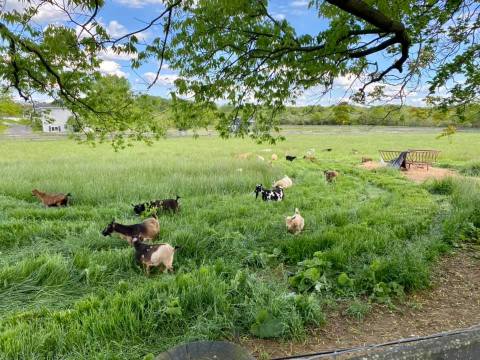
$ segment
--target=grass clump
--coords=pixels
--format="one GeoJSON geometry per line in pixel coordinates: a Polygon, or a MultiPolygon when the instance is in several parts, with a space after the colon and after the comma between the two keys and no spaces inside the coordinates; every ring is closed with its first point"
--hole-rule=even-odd
{"type": "Polygon", "coordinates": [[[346,314],[351,317],[359,321],[363,320],[366,315],[369,311],[371,307],[371,305],[367,302],[356,299],[355,300],[351,302],[345,311],[346,314]]]}
{"type": "Polygon", "coordinates": [[[455,181],[456,180],[451,177],[446,177],[448,178],[440,179],[433,179],[426,182],[425,186],[428,191],[433,194],[440,195],[451,195],[453,192],[455,188],[455,181]]]}
{"type": "Polygon", "coordinates": [[[445,220],[443,226],[443,239],[450,244],[458,244],[461,242],[469,242],[480,243],[480,187],[477,182],[464,180],[458,180],[455,184],[455,188],[451,200],[451,206],[450,215],[445,220]]]}
{"type": "Polygon", "coordinates": [[[476,161],[478,162],[472,162],[468,163],[461,167],[460,172],[462,174],[466,176],[473,176],[477,177],[480,176],[480,162],[476,161]]]}

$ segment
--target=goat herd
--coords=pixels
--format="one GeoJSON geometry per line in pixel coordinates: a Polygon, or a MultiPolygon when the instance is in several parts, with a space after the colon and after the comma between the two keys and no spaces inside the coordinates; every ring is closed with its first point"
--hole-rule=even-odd
{"type": "MultiPolygon", "coordinates": [[[[135,248],[135,261],[145,267],[146,273],[149,274],[151,267],[164,267],[163,271],[173,271],[173,258],[178,246],[174,247],[167,243],[157,244],[145,244],[144,241],[155,239],[159,233],[160,227],[157,215],[157,211],[169,211],[175,213],[180,210],[179,196],[173,199],[156,200],[135,205],[132,204],[133,210],[137,215],[141,215],[145,213],[154,213],[150,217],[137,224],[129,225],[120,224],[112,220],[102,232],[103,236],[109,236],[115,233],[135,248]]],[[[265,189],[262,184],[258,184],[255,189],[256,199],[260,193],[263,201],[282,201],[284,198],[284,191],[293,185],[293,181],[286,175],[284,177],[273,184],[273,190],[265,189]]],[[[72,194],[50,194],[34,189],[31,194],[37,197],[46,207],[54,207],[67,206],[69,198],[72,194]]],[[[293,234],[298,234],[304,229],[304,219],[300,214],[299,210],[296,208],[293,216],[287,216],[285,220],[287,231],[293,234]]],[[[330,170],[324,172],[326,181],[331,182],[338,176],[338,172],[330,170]]],[[[286,160],[293,161],[294,158],[286,160]]]]}

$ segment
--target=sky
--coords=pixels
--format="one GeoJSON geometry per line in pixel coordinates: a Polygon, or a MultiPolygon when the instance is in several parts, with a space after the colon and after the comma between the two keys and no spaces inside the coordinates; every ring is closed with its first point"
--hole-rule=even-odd
{"type": "MultiPolygon", "coordinates": [[[[111,36],[117,37],[143,26],[146,20],[151,19],[160,13],[163,9],[162,0],[106,0],[105,6],[100,10],[98,18],[111,36]]],[[[315,10],[308,7],[309,0],[269,0],[269,11],[276,19],[287,19],[294,28],[298,34],[316,34],[327,26],[326,21],[318,18],[315,10]]],[[[157,64],[154,60],[134,71],[130,67],[130,58],[125,55],[118,55],[108,50],[101,54],[102,62],[100,69],[101,73],[127,77],[135,91],[147,92],[147,86],[154,79],[157,68],[157,64]]],[[[297,106],[314,105],[330,105],[349,100],[349,92],[352,82],[348,75],[335,80],[333,90],[327,94],[323,96],[320,88],[311,88],[295,100],[297,106]]],[[[148,92],[150,94],[168,98],[177,74],[165,65],[157,82],[148,92]]],[[[44,26],[65,21],[65,15],[48,7],[43,7],[35,19],[37,23],[44,26]]],[[[417,89],[406,96],[406,104],[420,106],[424,105],[423,99],[426,93],[417,89]]],[[[155,37],[155,27],[143,32],[140,36],[147,41],[155,37]]],[[[6,0],[6,9],[17,8],[21,6],[17,0],[6,0]]],[[[380,57],[376,58],[380,65],[387,64],[387,60],[380,57]]],[[[386,94],[392,93],[397,89],[387,86],[385,90],[386,94]]]]}

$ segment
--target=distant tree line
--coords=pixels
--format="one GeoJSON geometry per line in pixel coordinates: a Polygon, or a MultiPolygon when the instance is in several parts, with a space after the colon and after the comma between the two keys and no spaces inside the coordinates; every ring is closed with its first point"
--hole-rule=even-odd
{"type": "Polygon", "coordinates": [[[424,107],[402,106],[395,106],[389,105],[365,107],[356,106],[346,103],[342,103],[337,105],[325,107],[321,106],[289,107],[279,115],[280,124],[297,125],[372,125],[395,126],[432,126],[445,127],[451,124],[456,124],[461,127],[480,127],[480,104],[475,104],[469,105],[461,112],[455,110],[424,107]]]}

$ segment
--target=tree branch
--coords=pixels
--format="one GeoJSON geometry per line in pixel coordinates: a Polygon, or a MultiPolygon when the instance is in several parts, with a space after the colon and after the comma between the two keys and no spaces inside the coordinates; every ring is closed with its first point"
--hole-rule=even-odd
{"type": "Polygon", "coordinates": [[[361,57],[382,50],[391,45],[397,43],[401,45],[402,51],[401,57],[391,66],[387,70],[385,74],[394,69],[396,69],[400,72],[402,72],[403,65],[406,61],[408,59],[411,42],[404,25],[400,22],[393,20],[361,0],[325,0],[329,3],[355,16],[360,18],[385,32],[394,34],[394,37],[381,44],[377,47],[359,54],[358,57],[361,57]]]}

